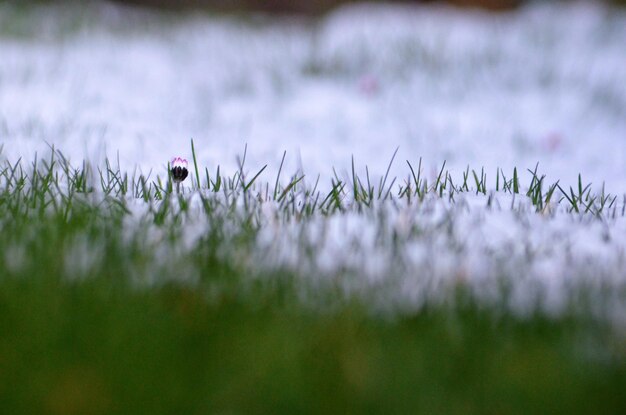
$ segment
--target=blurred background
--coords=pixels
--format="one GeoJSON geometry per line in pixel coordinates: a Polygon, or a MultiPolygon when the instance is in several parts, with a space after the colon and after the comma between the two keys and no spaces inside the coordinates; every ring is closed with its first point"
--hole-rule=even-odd
{"type": "MultiPolygon", "coordinates": [[[[224,0],[116,0],[121,2],[138,4],[155,7],[177,8],[184,7],[197,7],[231,9],[244,9],[261,10],[277,12],[292,12],[315,13],[325,12],[333,8],[346,3],[357,3],[353,0],[296,0],[292,1],[288,0],[236,0],[232,1],[224,0]]],[[[520,0],[449,0],[448,2],[452,4],[467,6],[480,7],[492,9],[505,9],[514,7],[520,3],[520,0]]],[[[429,2],[428,0],[393,0],[390,2],[419,3],[429,2]]]]}
{"type": "MultiPolygon", "coordinates": [[[[358,3],[358,0],[107,0],[121,3],[139,5],[149,7],[172,9],[186,9],[190,8],[203,9],[234,10],[252,10],[285,13],[295,13],[317,14],[329,11],[333,8],[349,3],[358,3]]],[[[523,4],[535,2],[557,2],[549,0],[426,0],[371,0],[367,3],[434,3],[449,4],[461,7],[467,7],[494,10],[509,10],[523,4]]],[[[626,0],[595,0],[601,2],[625,5],[626,0]]],[[[31,2],[47,3],[64,0],[31,0],[31,2]]],[[[25,3],[30,0],[0,0],[0,2],[4,1],[25,3]]],[[[559,2],[565,2],[574,0],[562,0],[559,2]]],[[[77,4],[81,0],[74,0],[77,4]]]]}
{"type": "Polygon", "coordinates": [[[28,159],[54,145],[74,160],[100,162],[106,157],[119,159],[123,169],[163,172],[170,156],[189,157],[190,138],[195,140],[199,164],[213,171],[219,164],[227,174],[237,169],[236,160],[247,146],[249,169],[256,170],[268,163],[267,177],[274,175],[286,150],[285,172],[303,171],[309,179],[331,180],[333,169],[347,174],[353,156],[360,174],[366,165],[373,176],[384,174],[396,147],[400,151],[390,174],[406,177],[406,159],[415,164],[422,156],[425,173],[434,175],[444,161],[457,178],[468,168],[485,169],[494,182],[498,167],[510,174],[515,166],[524,171],[539,163],[539,172],[566,185],[576,182],[579,175],[599,188],[605,182],[609,192],[626,192],[626,9],[608,1],[452,0],[447,2],[393,1],[386,2],[254,0],[189,0],[45,1],[0,1],[0,136],[3,157],[28,159]]]}

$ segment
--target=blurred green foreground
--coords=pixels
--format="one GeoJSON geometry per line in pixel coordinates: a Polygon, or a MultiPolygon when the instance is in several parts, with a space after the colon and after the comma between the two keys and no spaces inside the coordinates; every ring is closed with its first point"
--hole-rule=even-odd
{"type": "Polygon", "coordinates": [[[247,302],[227,294],[211,305],[195,290],[172,285],[138,291],[104,274],[84,282],[64,283],[55,275],[36,275],[31,278],[3,278],[0,283],[0,410],[7,414],[60,414],[331,413],[526,414],[530,413],[617,414],[626,412],[626,360],[611,357],[610,348],[620,346],[579,321],[565,318],[553,321],[538,317],[525,321],[480,311],[469,305],[450,311],[431,309],[387,323],[367,316],[358,306],[347,306],[328,315],[315,315],[296,306],[279,292],[265,294],[262,300],[247,302]]]}

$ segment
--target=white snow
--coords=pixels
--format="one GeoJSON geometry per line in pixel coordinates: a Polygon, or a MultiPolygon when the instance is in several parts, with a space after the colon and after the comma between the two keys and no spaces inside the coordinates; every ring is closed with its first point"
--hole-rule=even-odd
{"type": "MultiPolygon", "coordinates": [[[[168,161],[176,155],[191,159],[190,138],[195,140],[199,165],[213,173],[218,164],[228,174],[236,170],[236,159],[248,144],[247,169],[255,172],[269,164],[261,179],[273,182],[284,150],[288,152],[283,178],[302,168],[310,185],[319,173],[326,188],[335,166],[340,175],[348,175],[353,155],[359,176],[364,177],[366,164],[375,182],[384,173],[396,147],[400,149],[390,175],[408,176],[405,160],[423,159],[424,173],[432,181],[444,160],[457,182],[465,168],[485,169],[492,189],[497,166],[510,178],[515,165],[523,175],[537,163],[549,182],[559,180],[566,189],[581,173],[584,180],[615,194],[626,194],[626,12],[597,5],[575,4],[533,5],[503,14],[461,11],[440,6],[357,5],[343,8],[318,21],[260,16],[247,19],[203,14],[171,16],[108,5],[89,4],[79,11],[50,6],[34,8],[21,24],[14,23],[25,12],[0,4],[0,140],[3,158],[28,160],[52,144],[77,163],[86,158],[97,164],[106,156],[120,159],[123,170],[163,173],[168,161]]],[[[626,220],[599,221],[559,211],[548,217],[534,212],[534,208],[512,210],[510,197],[498,194],[493,209],[486,209],[486,197],[458,201],[454,206],[437,199],[401,211],[389,210],[383,239],[376,235],[381,218],[352,214],[318,218],[304,225],[276,220],[276,207],[263,206],[258,258],[247,258],[250,264],[329,273],[337,269],[358,269],[364,279],[346,287],[348,291],[385,283],[393,289],[380,291],[381,298],[412,307],[453,285],[466,282],[488,300],[491,288],[504,274],[517,276],[510,298],[523,309],[538,286],[544,291],[546,307],[561,308],[569,285],[577,281],[625,286],[626,220]],[[316,254],[312,259],[297,250],[314,245],[316,254]],[[393,249],[393,235],[404,243],[393,249]]]]}
{"type": "Polygon", "coordinates": [[[167,16],[114,7],[90,5],[80,12],[52,7],[37,9],[22,24],[22,35],[13,34],[8,23],[20,14],[4,4],[0,12],[0,47],[0,137],[6,157],[29,159],[36,150],[43,151],[49,142],[76,160],[115,157],[118,150],[124,166],[160,171],[174,155],[190,156],[189,138],[195,138],[200,166],[235,168],[235,159],[248,143],[248,166],[254,170],[269,162],[268,176],[275,172],[284,150],[288,152],[286,171],[295,171],[300,163],[309,177],[331,177],[331,166],[347,171],[353,154],[358,166],[367,165],[373,174],[382,175],[395,148],[401,148],[394,173],[408,174],[403,161],[424,158],[425,167],[437,169],[445,159],[454,171],[485,167],[493,182],[496,166],[510,172],[515,165],[524,171],[538,163],[551,180],[574,181],[579,173],[594,184],[607,183],[607,191],[626,192],[626,12],[585,4],[536,6],[498,15],[436,7],[379,6],[363,5],[343,8],[317,22],[264,18],[247,20],[207,15],[167,16]]]}

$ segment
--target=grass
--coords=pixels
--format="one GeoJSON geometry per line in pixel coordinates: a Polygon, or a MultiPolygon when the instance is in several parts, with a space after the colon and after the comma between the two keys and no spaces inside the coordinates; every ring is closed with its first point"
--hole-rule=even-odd
{"type": "MultiPolygon", "coordinates": [[[[130,176],[108,161],[98,168],[83,162],[77,169],[54,148],[48,158],[4,163],[0,174],[0,411],[13,414],[270,413],[608,413],[626,412],[626,343],[623,330],[583,305],[551,315],[539,307],[521,315],[504,304],[484,303],[469,286],[459,284],[446,288],[447,297],[425,302],[422,306],[382,312],[367,300],[384,288],[375,286],[373,292],[346,289],[346,282],[365,283],[359,278],[367,269],[339,267],[329,273],[313,267],[271,265],[271,252],[258,242],[267,229],[278,225],[278,235],[293,226],[298,256],[319,257],[324,247],[309,242],[300,231],[353,215],[370,219],[379,244],[392,254],[385,272],[419,272],[400,267],[400,249],[426,230],[414,226],[406,236],[389,224],[388,212],[443,202],[455,207],[466,196],[479,195],[487,212],[498,195],[525,201],[510,208],[515,212],[549,219],[559,215],[589,223],[606,223],[624,216],[624,206],[617,196],[594,192],[580,177],[575,189],[547,183],[536,168],[527,172],[531,184],[525,186],[517,169],[507,176],[500,170],[495,174],[496,192],[490,189],[486,172],[467,170],[459,180],[442,166],[435,179],[427,180],[419,163],[408,163],[407,179],[358,177],[354,163],[348,178],[335,174],[329,189],[322,189],[317,181],[311,188],[300,173],[282,180],[282,162],[276,180],[263,181],[264,167],[248,172],[243,154],[239,170],[230,177],[198,167],[192,142],[194,167],[190,173],[192,186],[177,195],[168,176],[130,176]]],[[[445,223],[434,230],[443,233],[456,222],[445,223]]]]}

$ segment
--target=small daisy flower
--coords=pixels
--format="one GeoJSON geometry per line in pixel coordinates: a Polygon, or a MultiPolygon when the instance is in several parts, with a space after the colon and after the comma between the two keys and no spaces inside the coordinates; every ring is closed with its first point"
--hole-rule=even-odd
{"type": "Polygon", "coordinates": [[[172,159],[170,167],[170,173],[174,182],[179,183],[185,180],[188,175],[188,164],[187,160],[180,157],[176,157],[172,159]]]}

